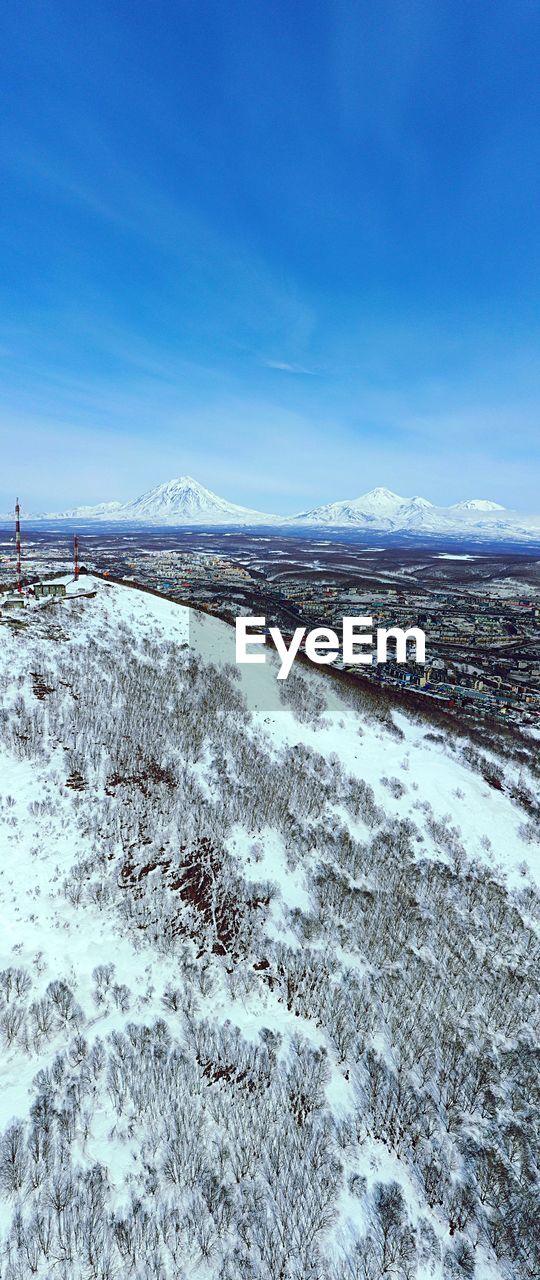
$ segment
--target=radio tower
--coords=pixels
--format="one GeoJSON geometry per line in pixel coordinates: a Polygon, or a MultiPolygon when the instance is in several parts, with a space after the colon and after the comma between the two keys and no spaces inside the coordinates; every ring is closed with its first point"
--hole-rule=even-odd
{"type": "Polygon", "coordinates": [[[78,535],[74,535],[74,578],[76,582],[79,578],[80,569],[79,564],[79,539],[78,535]]]}
{"type": "Polygon", "coordinates": [[[16,547],[17,569],[17,591],[22,594],[21,554],[21,538],[20,515],[20,506],[18,497],[17,497],[15,510],[16,520],[16,547]]]}

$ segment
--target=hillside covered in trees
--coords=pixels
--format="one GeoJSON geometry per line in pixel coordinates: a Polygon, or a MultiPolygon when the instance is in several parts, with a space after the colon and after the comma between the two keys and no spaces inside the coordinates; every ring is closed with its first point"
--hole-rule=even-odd
{"type": "Polygon", "coordinates": [[[302,668],[278,686],[274,666],[235,668],[231,632],[224,624],[135,590],[95,581],[96,597],[55,603],[1,628],[0,793],[0,1280],[383,1280],[538,1280],[540,1264],[538,976],[540,972],[537,785],[533,742],[477,743],[302,668]]]}

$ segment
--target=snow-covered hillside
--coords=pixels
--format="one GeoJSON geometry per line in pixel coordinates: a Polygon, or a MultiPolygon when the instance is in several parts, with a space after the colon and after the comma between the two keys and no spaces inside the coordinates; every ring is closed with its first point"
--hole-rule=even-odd
{"type": "Polygon", "coordinates": [[[278,686],[275,665],[237,668],[232,665],[234,632],[224,624],[137,590],[90,579],[96,596],[56,602],[0,626],[3,702],[0,717],[0,849],[2,860],[0,960],[0,1274],[3,1280],[114,1280],[450,1280],[530,1280],[538,1275],[538,1046],[539,900],[533,858],[538,829],[533,760],[526,742],[505,743],[505,754],[373,699],[369,690],[344,692],[318,671],[295,672],[278,686]]]}

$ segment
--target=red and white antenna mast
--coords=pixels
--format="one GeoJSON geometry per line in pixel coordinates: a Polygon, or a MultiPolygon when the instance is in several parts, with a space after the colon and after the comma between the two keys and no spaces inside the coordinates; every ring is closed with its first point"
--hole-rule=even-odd
{"type": "Polygon", "coordinates": [[[22,591],[21,555],[21,538],[20,515],[20,508],[19,499],[17,496],[15,509],[16,523],[16,547],[17,569],[17,589],[20,594],[22,591]]]}
{"type": "Polygon", "coordinates": [[[76,582],[79,578],[80,569],[79,562],[79,539],[78,535],[74,535],[74,578],[76,582]]]}

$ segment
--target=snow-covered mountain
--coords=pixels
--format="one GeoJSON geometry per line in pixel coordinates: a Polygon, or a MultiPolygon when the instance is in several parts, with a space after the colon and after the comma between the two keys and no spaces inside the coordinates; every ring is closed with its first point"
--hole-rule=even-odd
{"type": "Polygon", "coordinates": [[[480,499],[470,499],[456,504],[452,504],[449,509],[453,511],[480,511],[484,512],[495,511],[505,511],[504,506],[490,500],[480,499]]]}
{"type": "Polygon", "coordinates": [[[227,501],[203,486],[189,476],[182,476],[177,479],[161,484],[130,503],[125,504],[122,510],[123,518],[129,518],[156,521],[188,523],[258,523],[273,518],[264,514],[227,501]]]}
{"type": "Polygon", "coordinates": [[[388,528],[430,525],[433,518],[431,514],[437,510],[428,500],[422,497],[404,498],[383,487],[378,487],[355,499],[340,501],[320,506],[299,514],[295,519],[298,523],[344,526],[352,524],[361,527],[370,527],[381,530],[388,528]]]}
{"type": "Polygon", "coordinates": [[[506,511],[501,505],[487,500],[471,499],[450,507],[438,507],[423,497],[404,498],[385,488],[377,488],[355,499],[326,504],[301,513],[294,519],[297,524],[325,527],[351,527],[379,532],[421,534],[429,536],[464,537],[484,537],[527,541],[540,538],[540,516],[522,517],[515,513],[506,511]]]}
{"type": "Polygon", "coordinates": [[[127,522],[141,522],[153,524],[189,525],[204,524],[214,525],[229,524],[248,525],[272,522],[275,517],[229,502],[202,485],[189,476],[182,476],[156,486],[131,502],[102,504],[95,507],[83,507],[57,514],[56,518],[112,519],[127,522]]]}
{"type": "Polygon", "coordinates": [[[234,670],[234,629],[142,591],[87,578],[92,595],[27,612],[26,628],[2,627],[0,753],[0,1254],[4,1280],[239,1280],[460,1280],[528,1280],[539,1274],[537,1027],[540,910],[535,868],[534,744],[478,735],[473,745],[436,718],[433,727],[370,690],[343,691],[317,670],[296,671],[278,688],[275,660],[234,670]]]}
{"type": "Polygon", "coordinates": [[[118,501],[112,501],[110,502],[105,502],[94,505],[83,505],[58,513],[48,513],[42,518],[49,519],[91,519],[104,520],[115,516],[117,512],[122,510],[122,503],[118,501]]]}

